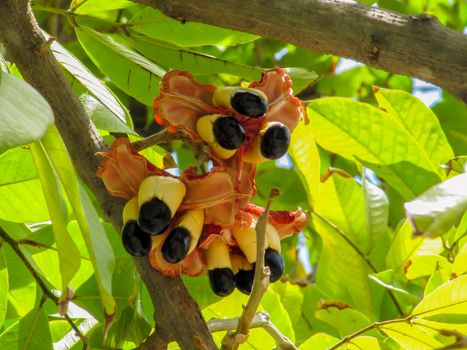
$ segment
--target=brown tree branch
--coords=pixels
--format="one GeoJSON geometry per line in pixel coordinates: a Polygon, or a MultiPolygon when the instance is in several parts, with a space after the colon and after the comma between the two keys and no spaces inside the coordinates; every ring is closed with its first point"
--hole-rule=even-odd
{"type": "Polygon", "coordinates": [[[305,48],[353,59],[390,72],[419,78],[439,86],[449,91],[467,103],[467,36],[442,26],[435,17],[427,15],[408,16],[347,0],[252,0],[245,2],[240,6],[237,0],[133,0],[133,1],[157,8],[169,16],[184,21],[200,22],[257,34],[271,39],[280,40],[305,48]]]}
{"type": "MultiPolygon", "coordinates": [[[[95,154],[106,149],[106,145],[87,115],[67,81],[59,64],[50,51],[46,49],[47,42],[38,26],[27,0],[0,1],[0,40],[4,45],[11,61],[15,62],[26,81],[36,88],[48,102],[53,110],[56,124],[69,152],[80,177],[96,196],[103,209],[116,229],[120,231],[123,202],[109,195],[100,179],[95,176],[99,161],[95,154]]],[[[216,349],[210,334],[197,305],[188,294],[179,278],[165,278],[151,267],[147,258],[134,258],[135,263],[150,293],[155,309],[156,332],[142,348],[163,349],[169,341],[174,340],[184,349],[196,349],[203,345],[205,349],[216,349]]]]}

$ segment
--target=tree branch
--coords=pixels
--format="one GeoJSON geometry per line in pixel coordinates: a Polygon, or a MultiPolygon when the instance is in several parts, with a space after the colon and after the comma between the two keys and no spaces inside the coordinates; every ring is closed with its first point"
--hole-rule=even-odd
{"type": "MultiPolygon", "coordinates": [[[[280,350],[297,350],[296,346],[293,344],[291,340],[281,333],[279,329],[269,320],[269,314],[266,312],[258,312],[253,318],[251,323],[250,328],[262,328],[275,340],[277,348],[280,350]]],[[[214,318],[208,321],[207,325],[210,331],[213,332],[235,330],[238,326],[240,317],[237,317],[229,319],[224,319],[214,318]]]]}
{"type": "MultiPolygon", "coordinates": [[[[47,42],[38,26],[27,0],[0,1],[0,40],[4,45],[11,61],[15,62],[25,80],[37,89],[48,102],[53,110],[57,126],[80,177],[96,196],[104,211],[117,231],[121,230],[123,201],[109,195],[100,179],[95,176],[100,161],[95,154],[106,149],[106,145],[87,115],[67,81],[61,68],[51,52],[46,49],[47,42]]],[[[197,305],[188,294],[179,278],[165,278],[151,267],[147,258],[135,258],[134,261],[147,287],[156,311],[155,318],[157,331],[148,339],[148,344],[158,344],[159,349],[164,348],[169,341],[174,340],[184,349],[197,349],[201,345],[208,349],[217,349],[204,321],[197,305]]]]}
{"type": "Polygon", "coordinates": [[[252,33],[276,40],[281,40],[305,48],[353,59],[386,71],[415,77],[428,81],[449,91],[467,103],[467,36],[442,26],[435,17],[423,14],[415,16],[404,15],[347,0],[286,0],[282,1],[254,0],[246,2],[239,6],[237,0],[133,0],[133,1],[157,8],[169,16],[184,21],[200,22],[252,33]]]}

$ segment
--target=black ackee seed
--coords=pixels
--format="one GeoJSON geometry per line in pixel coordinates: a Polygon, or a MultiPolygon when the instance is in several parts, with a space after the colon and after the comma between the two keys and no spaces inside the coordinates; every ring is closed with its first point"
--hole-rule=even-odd
{"type": "Polygon", "coordinates": [[[241,292],[248,295],[250,294],[252,289],[254,277],[254,268],[250,270],[239,270],[235,276],[234,276],[236,288],[241,292]]]}
{"type": "Polygon", "coordinates": [[[182,227],[177,227],[170,233],[164,242],[161,249],[164,259],[168,262],[174,264],[179,262],[183,260],[186,256],[188,252],[190,245],[191,241],[191,237],[190,232],[186,228],[182,227]]]}
{"type": "Polygon", "coordinates": [[[261,143],[261,152],[264,157],[270,159],[277,159],[283,156],[287,151],[290,144],[290,131],[286,125],[280,124],[275,124],[267,129],[262,138],[261,143]]]}
{"type": "Polygon", "coordinates": [[[284,271],[284,261],[281,255],[276,251],[270,248],[268,248],[265,252],[265,266],[268,266],[270,270],[270,282],[274,282],[278,280],[282,275],[284,271]]]}
{"type": "Polygon", "coordinates": [[[214,122],[213,127],[213,132],[216,139],[220,146],[226,149],[231,150],[238,149],[245,139],[245,133],[243,128],[237,120],[232,117],[220,117],[214,122]]]}
{"type": "Polygon", "coordinates": [[[212,291],[217,295],[223,297],[228,295],[232,293],[235,287],[234,282],[234,276],[232,270],[229,268],[216,268],[208,271],[209,278],[212,291]]]}
{"type": "Polygon", "coordinates": [[[138,223],[141,229],[151,235],[157,235],[163,233],[168,227],[171,216],[170,208],[162,201],[157,198],[155,198],[145,203],[140,207],[139,214],[138,223]]]}
{"type": "Polygon", "coordinates": [[[250,117],[257,118],[263,116],[266,112],[268,108],[267,100],[266,102],[263,97],[250,91],[244,90],[238,90],[231,96],[231,105],[233,109],[239,113],[250,117]]]}
{"type": "Polygon", "coordinates": [[[149,235],[145,232],[141,230],[136,221],[128,221],[124,226],[122,232],[122,243],[126,251],[130,254],[134,256],[141,257],[147,255],[151,248],[151,239],[149,235]]]}

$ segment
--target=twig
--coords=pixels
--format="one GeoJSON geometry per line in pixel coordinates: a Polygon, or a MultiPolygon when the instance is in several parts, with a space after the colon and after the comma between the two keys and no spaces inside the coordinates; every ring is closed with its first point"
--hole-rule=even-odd
{"type": "MultiPolygon", "coordinates": [[[[21,250],[17,241],[12,238],[0,227],[0,236],[5,242],[9,244],[16,254],[24,264],[31,274],[34,279],[41,289],[46,297],[51,300],[54,304],[58,306],[60,302],[59,298],[50,290],[48,288],[44,282],[34,268],[27,259],[23,252],[21,250]]],[[[87,338],[81,332],[78,327],[68,315],[69,314],[65,314],[64,317],[71,327],[82,341],[85,344],[87,344],[87,338]]]]}
{"type": "MultiPolygon", "coordinates": [[[[255,314],[251,323],[250,328],[262,328],[271,335],[271,337],[275,340],[277,348],[281,350],[288,350],[297,349],[295,345],[291,341],[291,340],[281,333],[279,329],[269,320],[269,314],[263,311],[255,314]]],[[[213,318],[207,323],[208,327],[211,332],[226,331],[233,330],[237,328],[239,323],[239,317],[235,317],[237,318],[225,319],[213,318]]]]}
{"type": "Polygon", "coordinates": [[[165,128],[163,130],[157,133],[140,140],[133,142],[132,146],[136,151],[140,151],[155,145],[159,145],[159,144],[182,138],[182,134],[181,136],[180,133],[169,133],[165,128]]]}
{"type": "Polygon", "coordinates": [[[408,322],[412,319],[413,315],[410,315],[404,318],[390,320],[379,322],[374,322],[374,323],[359,330],[351,334],[346,336],[343,338],[338,342],[332,346],[327,349],[328,350],[332,350],[337,349],[342,345],[346,343],[360,335],[369,331],[375,328],[377,328],[390,324],[397,323],[408,322]]]}
{"type": "MultiPolygon", "coordinates": [[[[315,211],[311,212],[313,214],[335,230],[354,250],[365,262],[369,267],[373,273],[377,273],[378,271],[367,256],[351,241],[344,231],[337,226],[326,218],[322,216],[315,211]]],[[[392,290],[385,288],[388,294],[396,308],[401,317],[404,315],[403,309],[397,300],[392,290]]]]}
{"type": "Polygon", "coordinates": [[[265,252],[264,247],[265,243],[266,227],[268,217],[272,201],[275,197],[279,195],[279,190],[272,187],[264,213],[260,216],[256,225],[257,246],[257,250],[255,270],[253,285],[250,297],[240,317],[237,328],[235,332],[228,332],[222,341],[222,345],[221,350],[234,350],[238,348],[240,343],[245,342],[248,337],[248,331],[264,294],[267,290],[269,283],[269,279],[270,273],[269,268],[264,266],[264,258],[265,252]]]}

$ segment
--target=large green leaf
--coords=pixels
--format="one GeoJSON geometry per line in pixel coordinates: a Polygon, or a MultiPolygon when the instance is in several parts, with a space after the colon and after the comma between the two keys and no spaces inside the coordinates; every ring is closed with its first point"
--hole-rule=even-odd
{"type": "MultiPolygon", "coordinates": [[[[424,158],[430,160],[435,169],[446,162],[454,156],[453,152],[441,127],[437,117],[425,104],[408,92],[396,90],[379,89],[375,94],[380,107],[401,123],[411,136],[412,142],[418,145],[417,151],[423,153],[424,158]]],[[[437,171],[441,171],[440,167],[437,171]]]]}
{"type": "Polygon", "coordinates": [[[434,106],[433,110],[440,120],[441,126],[456,154],[457,155],[467,155],[467,106],[462,102],[445,91],[443,93],[443,100],[434,106]]]}
{"type": "Polygon", "coordinates": [[[388,268],[392,268],[397,272],[402,272],[404,265],[409,258],[416,250],[422,242],[422,238],[413,238],[412,229],[408,221],[404,221],[397,229],[390,248],[386,258],[386,263],[388,268]]]}
{"type": "Polygon", "coordinates": [[[317,285],[328,298],[344,301],[371,318],[373,317],[372,296],[370,291],[368,273],[368,266],[360,254],[366,254],[370,246],[370,238],[367,231],[363,192],[361,186],[352,178],[345,178],[334,172],[321,186],[320,191],[316,199],[314,211],[340,229],[342,233],[318,217],[314,215],[313,223],[323,242],[316,280],[317,285]],[[360,250],[359,254],[355,248],[360,250]]]}
{"type": "Polygon", "coordinates": [[[121,9],[136,5],[133,1],[125,0],[73,0],[71,6],[71,10],[79,14],[83,14],[94,15],[98,12],[105,11],[109,11],[121,9]]]}
{"type": "Polygon", "coordinates": [[[76,245],[67,230],[68,215],[66,209],[63,204],[63,200],[58,181],[42,144],[39,140],[30,145],[32,153],[34,159],[46,200],[47,206],[51,217],[54,236],[57,247],[59,259],[60,273],[62,282],[61,285],[62,296],[66,298],[68,285],[80,266],[80,253],[76,245]]]}
{"type": "Polygon", "coordinates": [[[103,305],[108,316],[115,312],[115,301],[112,295],[112,288],[111,281],[114,264],[114,256],[113,251],[97,212],[88,196],[78,181],[73,165],[61,138],[56,128],[52,126],[42,140],[44,147],[58,174],[68,198],[81,230],[91,261],[93,265],[103,305]]]}
{"type": "Polygon", "coordinates": [[[9,148],[29,143],[42,137],[46,131],[48,126],[53,122],[53,112],[46,100],[30,85],[18,78],[0,71],[0,105],[2,106],[0,110],[0,153],[9,148]]]}
{"type": "Polygon", "coordinates": [[[323,98],[312,101],[307,109],[310,120],[310,129],[315,136],[318,143],[326,149],[347,158],[357,160],[373,170],[390,184],[403,196],[407,199],[414,197],[441,180],[438,165],[433,164],[421,145],[417,143],[401,123],[394,119],[390,114],[370,105],[344,98],[323,98]]]}
{"type": "Polygon", "coordinates": [[[2,245],[0,245],[0,329],[2,329],[6,314],[7,310],[8,300],[9,280],[7,263],[6,262],[6,258],[4,253],[4,249],[2,245]]]}
{"type": "Polygon", "coordinates": [[[133,48],[144,56],[164,67],[182,69],[190,71],[196,75],[209,75],[221,73],[226,73],[238,76],[251,81],[261,79],[261,69],[259,68],[231,62],[191,50],[170,45],[144,36],[133,35],[128,39],[133,48]]]}
{"type": "Polygon", "coordinates": [[[282,305],[280,296],[272,290],[268,290],[263,297],[261,304],[264,309],[268,312],[270,317],[270,321],[287,337],[293,342],[295,342],[295,336],[291,321],[288,313],[284,305],[282,305]]]}
{"type": "Polygon", "coordinates": [[[33,309],[16,323],[4,331],[0,336],[0,343],[4,349],[27,350],[44,350],[53,349],[51,336],[47,318],[47,317],[42,306],[38,309],[33,309]]]}
{"type": "Polygon", "coordinates": [[[316,311],[316,318],[321,320],[325,322],[334,328],[339,332],[339,336],[343,337],[369,325],[370,323],[369,319],[363,314],[357,310],[349,308],[345,308],[341,309],[335,306],[331,306],[316,311]]]}
{"type": "Polygon", "coordinates": [[[160,79],[166,72],[149,60],[132,50],[113,40],[110,36],[99,33],[89,28],[84,27],[80,27],[76,29],[76,34],[81,44],[91,59],[101,71],[109,77],[115,85],[131,96],[148,105],[152,105],[154,97],[158,94],[160,79]]]}
{"type": "Polygon", "coordinates": [[[329,335],[325,333],[316,333],[306,341],[302,344],[300,345],[299,350],[325,350],[337,343],[340,340],[336,338],[329,335]]]}
{"type": "Polygon", "coordinates": [[[401,322],[385,325],[379,328],[385,333],[401,345],[404,350],[431,350],[443,347],[443,344],[437,340],[429,330],[423,327],[416,325],[412,325],[407,322],[401,322]]]}
{"type": "Polygon", "coordinates": [[[247,33],[237,32],[232,30],[194,22],[182,23],[180,21],[168,17],[158,10],[150,8],[147,8],[140,12],[131,19],[129,23],[130,28],[155,39],[171,42],[177,45],[182,46],[221,45],[226,46],[249,42],[257,39],[258,36],[247,33]]]}
{"type": "Polygon", "coordinates": [[[462,314],[467,315],[467,275],[462,275],[442,285],[424,298],[422,300],[413,310],[412,315],[415,317],[428,318],[441,315],[446,316],[450,314],[462,314]]]}
{"type": "Polygon", "coordinates": [[[320,185],[320,159],[317,147],[313,135],[311,135],[311,125],[300,122],[294,131],[289,150],[289,152],[292,157],[294,164],[297,169],[303,184],[306,190],[310,204],[314,202],[316,196],[319,191],[320,185]]]}
{"type": "Polygon", "coordinates": [[[425,235],[431,237],[439,236],[445,233],[454,225],[456,225],[467,210],[467,172],[449,179],[429,189],[420,196],[404,205],[407,216],[413,227],[416,235],[425,235]]]}

